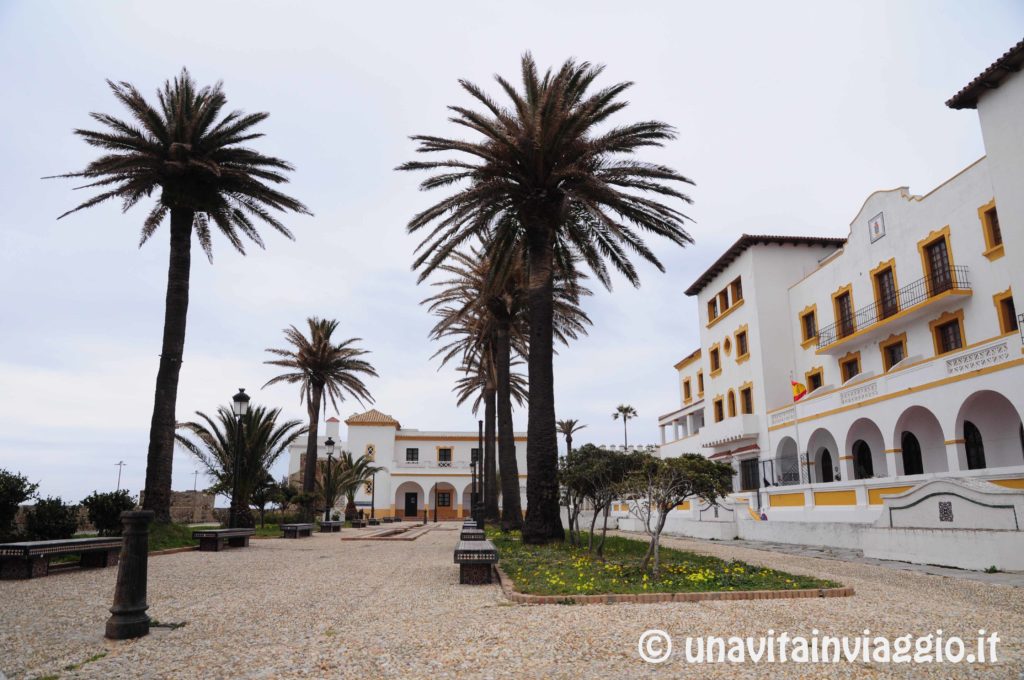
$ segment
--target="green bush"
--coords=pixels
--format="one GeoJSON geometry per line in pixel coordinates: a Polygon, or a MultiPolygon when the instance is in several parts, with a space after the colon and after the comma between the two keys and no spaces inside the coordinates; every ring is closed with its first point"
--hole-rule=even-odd
{"type": "Polygon", "coordinates": [[[76,506],[65,505],[59,497],[52,498],[48,497],[44,499],[39,499],[33,509],[28,512],[26,518],[26,531],[33,540],[50,540],[70,538],[76,533],[78,512],[76,506]]]}
{"type": "Polygon", "coordinates": [[[15,536],[14,522],[19,506],[33,497],[39,485],[30,483],[27,478],[19,474],[10,472],[4,469],[0,469],[0,542],[15,536]]]}
{"type": "Polygon", "coordinates": [[[100,493],[95,491],[82,501],[82,505],[87,509],[89,520],[96,528],[99,536],[116,536],[121,535],[122,527],[120,516],[123,511],[130,511],[135,507],[136,501],[126,489],[120,491],[100,493]]]}

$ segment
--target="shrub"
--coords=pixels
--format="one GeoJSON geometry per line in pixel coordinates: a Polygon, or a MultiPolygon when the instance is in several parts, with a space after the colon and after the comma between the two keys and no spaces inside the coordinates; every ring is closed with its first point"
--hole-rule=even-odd
{"type": "Polygon", "coordinates": [[[15,535],[14,522],[20,505],[33,497],[39,485],[30,483],[27,478],[19,474],[10,472],[4,469],[0,469],[0,541],[15,535]]]}
{"type": "Polygon", "coordinates": [[[120,516],[123,511],[130,511],[135,507],[136,501],[126,489],[120,491],[100,493],[95,491],[82,501],[82,505],[87,509],[90,522],[94,525],[98,532],[99,536],[116,536],[121,534],[122,526],[120,516]]]}
{"type": "Polygon", "coordinates": [[[26,531],[33,540],[51,540],[69,538],[73,536],[77,529],[77,507],[65,505],[59,497],[52,498],[48,497],[44,499],[39,499],[34,508],[27,513],[26,522],[26,531]]]}

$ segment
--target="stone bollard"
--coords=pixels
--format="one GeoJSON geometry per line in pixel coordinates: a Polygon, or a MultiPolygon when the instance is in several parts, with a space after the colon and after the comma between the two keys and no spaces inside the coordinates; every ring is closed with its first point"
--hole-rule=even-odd
{"type": "Polygon", "coordinates": [[[154,511],[126,511],[121,514],[123,526],[123,540],[120,557],[113,605],[110,609],[112,615],[106,622],[105,637],[111,639],[129,639],[145,636],[149,633],[150,619],[146,612],[148,605],[146,601],[149,525],[155,516],[154,511]]]}

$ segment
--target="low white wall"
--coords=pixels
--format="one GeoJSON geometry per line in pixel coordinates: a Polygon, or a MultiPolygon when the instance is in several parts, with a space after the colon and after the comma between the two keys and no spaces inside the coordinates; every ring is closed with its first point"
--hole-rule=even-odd
{"type": "Polygon", "coordinates": [[[739,537],[746,540],[764,541],[814,546],[825,546],[854,549],[861,549],[861,533],[869,525],[861,524],[832,522],[828,523],[815,522],[775,521],[760,521],[746,520],[737,523],[739,537]]]}
{"type": "Polygon", "coordinates": [[[913,529],[897,528],[868,528],[862,531],[862,548],[866,557],[954,567],[964,569],[983,570],[993,565],[1004,571],[1024,571],[1024,532],[980,530],[913,529]]]}

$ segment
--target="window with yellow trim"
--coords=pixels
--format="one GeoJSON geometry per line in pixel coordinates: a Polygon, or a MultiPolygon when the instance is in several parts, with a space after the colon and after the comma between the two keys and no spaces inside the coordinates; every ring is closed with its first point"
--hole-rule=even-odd
{"type": "Polygon", "coordinates": [[[1017,331],[1017,316],[1011,291],[1008,288],[1005,292],[997,294],[993,297],[996,309],[1000,331],[1001,335],[1017,331]]]}
{"type": "Polygon", "coordinates": [[[730,308],[730,304],[729,295],[728,289],[724,289],[718,293],[718,304],[719,308],[723,313],[730,308]]]}
{"type": "Polygon", "coordinates": [[[724,401],[722,397],[718,397],[714,399],[713,404],[715,422],[721,422],[724,418],[724,401]]]}
{"type": "Polygon", "coordinates": [[[740,388],[740,408],[742,414],[753,414],[754,409],[753,404],[752,386],[747,385],[740,388]]]}
{"type": "Polygon", "coordinates": [[[727,394],[728,404],[728,413],[729,417],[736,417],[736,401],[735,392],[730,389],[727,394]]]}
{"type": "Polygon", "coordinates": [[[817,310],[816,305],[810,305],[800,313],[800,326],[802,338],[802,346],[806,348],[817,341],[818,334],[817,310]]]}
{"type": "Polygon", "coordinates": [[[709,323],[714,320],[719,316],[719,312],[717,300],[717,297],[714,297],[709,300],[707,304],[708,308],[708,319],[709,323]]]}
{"type": "Polygon", "coordinates": [[[720,350],[716,343],[709,351],[709,360],[711,373],[714,377],[721,370],[720,350]]]}
{"type": "Polygon", "coordinates": [[[839,362],[842,380],[844,383],[850,380],[861,372],[860,352],[850,353],[841,358],[839,362]]]}
{"type": "Polygon", "coordinates": [[[743,299],[743,295],[741,277],[737,277],[730,285],[730,290],[733,304],[743,299]]]}
{"type": "Polygon", "coordinates": [[[990,260],[994,260],[1002,257],[1004,253],[1003,242],[997,210],[994,199],[987,204],[978,209],[986,248],[983,255],[990,260]]]}
{"type": "Polygon", "coordinates": [[[809,394],[810,393],[822,387],[824,383],[822,367],[817,367],[805,373],[806,386],[809,394]]]}
{"type": "Polygon", "coordinates": [[[895,260],[891,259],[881,264],[870,272],[874,291],[876,307],[876,319],[881,320],[894,315],[899,312],[898,287],[895,271],[895,260]]]}
{"type": "Polygon", "coordinates": [[[736,359],[738,363],[741,360],[749,357],[749,351],[748,334],[745,325],[735,333],[736,355],[736,359]]]}
{"type": "Polygon", "coordinates": [[[698,389],[698,396],[703,396],[704,392],[704,375],[702,371],[698,371],[697,375],[698,389]]]}
{"type": "Polygon", "coordinates": [[[952,312],[946,312],[929,324],[933,337],[935,352],[937,356],[958,350],[965,346],[963,319],[963,309],[952,312]]]}
{"type": "Polygon", "coordinates": [[[689,378],[685,378],[683,382],[683,389],[684,401],[688,402],[692,400],[691,386],[691,382],[689,378]]]}
{"type": "Polygon", "coordinates": [[[884,371],[888,371],[907,357],[907,337],[905,332],[901,334],[891,336],[879,344],[884,371]]]}

